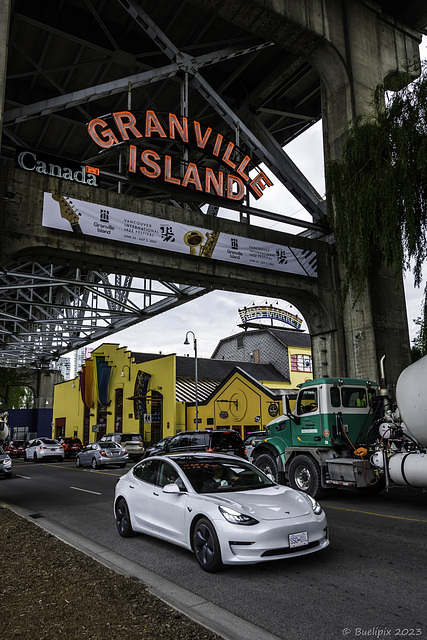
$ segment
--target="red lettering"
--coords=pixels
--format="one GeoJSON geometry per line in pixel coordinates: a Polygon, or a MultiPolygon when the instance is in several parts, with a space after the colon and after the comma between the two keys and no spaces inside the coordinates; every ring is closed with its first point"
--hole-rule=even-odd
{"type": "Polygon", "coordinates": [[[197,167],[195,163],[189,163],[185,172],[184,177],[182,181],[182,186],[187,187],[190,183],[194,185],[198,191],[203,191],[197,167]]]}
{"type": "Polygon", "coordinates": [[[217,196],[223,197],[223,172],[221,171],[218,172],[218,180],[214,172],[211,168],[206,168],[205,175],[205,193],[211,193],[211,189],[213,189],[217,196]]]}
{"type": "Polygon", "coordinates": [[[221,134],[217,134],[217,136],[214,147],[213,152],[214,155],[218,156],[220,151],[221,144],[223,139],[223,137],[221,134]]]}
{"type": "Polygon", "coordinates": [[[235,169],[236,165],[235,163],[230,160],[230,156],[234,148],[234,143],[230,141],[227,146],[226,150],[224,153],[222,160],[233,169],[235,169]]]}
{"type": "Polygon", "coordinates": [[[202,138],[200,123],[196,121],[194,121],[194,130],[196,138],[197,146],[203,149],[206,145],[207,142],[212,132],[212,128],[208,127],[205,132],[204,136],[202,138]]]}
{"type": "Polygon", "coordinates": [[[154,111],[146,111],[145,136],[146,137],[150,137],[153,132],[157,133],[161,137],[166,138],[167,136],[160,123],[154,111]]]}
{"type": "Polygon", "coordinates": [[[169,136],[171,139],[175,139],[175,130],[177,131],[183,142],[188,143],[188,119],[185,117],[182,118],[182,126],[175,114],[169,113],[169,136]]]}
{"type": "Polygon", "coordinates": [[[242,181],[239,177],[229,174],[227,177],[227,198],[234,200],[240,200],[243,198],[245,191],[245,187],[242,181]],[[233,189],[234,185],[237,185],[237,192],[234,194],[233,189]]]}
{"type": "Polygon", "coordinates": [[[155,178],[159,177],[161,173],[161,169],[159,165],[154,160],[160,160],[160,156],[154,151],[150,150],[146,150],[141,153],[141,158],[142,162],[147,166],[145,167],[140,167],[140,170],[143,175],[150,178],[155,178]],[[146,167],[153,169],[150,172],[146,167]]]}
{"type": "Polygon", "coordinates": [[[179,179],[172,177],[171,172],[171,163],[172,159],[171,156],[165,156],[165,174],[164,178],[165,182],[168,182],[173,184],[180,185],[181,183],[179,179]]]}
{"type": "Polygon", "coordinates": [[[129,148],[129,161],[128,165],[129,169],[127,169],[131,172],[136,172],[136,153],[137,149],[135,145],[130,145],[129,148]]]}
{"type": "Polygon", "coordinates": [[[245,157],[240,164],[237,169],[237,173],[247,182],[250,180],[250,176],[245,173],[244,172],[245,167],[246,168],[250,161],[251,160],[249,156],[245,156],[245,157]]]}
{"type": "Polygon", "coordinates": [[[272,186],[272,182],[262,171],[249,183],[249,187],[257,199],[263,195],[262,191],[267,187],[272,186]]]}
{"type": "Polygon", "coordinates": [[[97,145],[103,148],[108,148],[115,144],[119,142],[118,140],[110,128],[106,128],[107,124],[104,120],[96,118],[92,120],[88,125],[88,132],[91,137],[97,145]],[[106,129],[98,133],[97,128],[106,129]]]}
{"type": "Polygon", "coordinates": [[[117,127],[122,137],[123,141],[128,140],[129,136],[127,132],[128,128],[136,138],[140,138],[143,136],[136,127],[136,119],[134,115],[130,112],[126,111],[112,113],[117,127]]]}

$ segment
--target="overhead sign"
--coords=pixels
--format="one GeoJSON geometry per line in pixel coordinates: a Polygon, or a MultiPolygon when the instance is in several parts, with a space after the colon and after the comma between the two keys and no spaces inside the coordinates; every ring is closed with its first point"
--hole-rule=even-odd
{"type": "Polygon", "coordinates": [[[171,113],[161,114],[149,109],[138,118],[130,111],[115,112],[108,118],[96,118],[88,123],[88,132],[93,141],[103,150],[129,141],[128,173],[133,175],[182,187],[210,194],[237,202],[243,199],[247,187],[257,200],[262,196],[265,189],[273,184],[263,171],[257,169],[250,156],[246,155],[231,141],[209,127],[204,127],[198,122],[171,113]],[[168,154],[160,155],[157,150],[159,141],[179,143],[193,148],[215,160],[224,170],[215,170],[211,167],[186,161],[182,158],[177,159],[168,154]],[[249,170],[257,170],[254,177],[249,176],[249,170]]]}
{"type": "Polygon", "coordinates": [[[157,218],[63,196],[59,196],[44,192],[43,226],[75,232],[98,238],[136,244],[143,247],[165,250],[207,258],[211,258],[238,264],[315,277],[317,273],[315,252],[310,252],[285,246],[221,232],[192,226],[170,220],[157,218]]]}
{"type": "Polygon", "coordinates": [[[277,320],[290,325],[296,329],[300,329],[303,320],[297,316],[290,313],[289,312],[272,306],[263,306],[260,305],[256,306],[246,307],[238,310],[241,319],[244,324],[255,319],[268,319],[277,320]]]}

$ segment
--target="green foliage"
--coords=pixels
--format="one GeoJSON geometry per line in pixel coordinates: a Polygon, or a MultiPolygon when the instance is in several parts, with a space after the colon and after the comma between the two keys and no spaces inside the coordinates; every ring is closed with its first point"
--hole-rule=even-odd
{"type": "Polygon", "coordinates": [[[34,405],[34,399],[32,391],[26,385],[27,375],[15,369],[12,369],[0,367],[0,411],[14,408],[18,409],[23,408],[32,408],[34,405]]]}
{"type": "Polygon", "coordinates": [[[398,275],[412,262],[416,287],[421,283],[421,269],[427,253],[427,248],[425,240],[427,224],[427,69],[424,64],[422,74],[415,82],[391,96],[385,105],[383,86],[377,88],[372,115],[359,117],[354,120],[346,133],[342,156],[339,160],[329,163],[326,169],[326,188],[329,220],[335,232],[338,255],[347,273],[343,284],[343,295],[347,295],[350,287],[357,297],[364,291],[369,274],[378,260],[393,268],[398,275]]]}

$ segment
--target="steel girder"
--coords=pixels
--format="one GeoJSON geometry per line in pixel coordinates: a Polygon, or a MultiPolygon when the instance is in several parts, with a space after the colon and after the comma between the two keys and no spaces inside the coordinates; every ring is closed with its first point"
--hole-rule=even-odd
{"type": "Polygon", "coordinates": [[[0,278],[0,366],[31,366],[46,363],[96,340],[103,339],[121,330],[202,295],[206,292],[205,288],[150,280],[135,279],[129,276],[93,271],[82,272],[79,268],[73,272],[55,264],[45,265],[32,261],[2,271],[0,278]]]}

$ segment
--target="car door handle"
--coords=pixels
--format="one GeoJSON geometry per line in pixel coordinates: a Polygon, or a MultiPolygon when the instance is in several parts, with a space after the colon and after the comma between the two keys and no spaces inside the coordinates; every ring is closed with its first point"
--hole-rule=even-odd
{"type": "Polygon", "coordinates": [[[131,489],[134,489],[135,487],[133,485],[129,485],[130,490],[131,489]]]}
{"type": "Polygon", "coordinates": [[[153,491],[153,495],[157,496],[158,498],[159,494],[153,491]]]}

